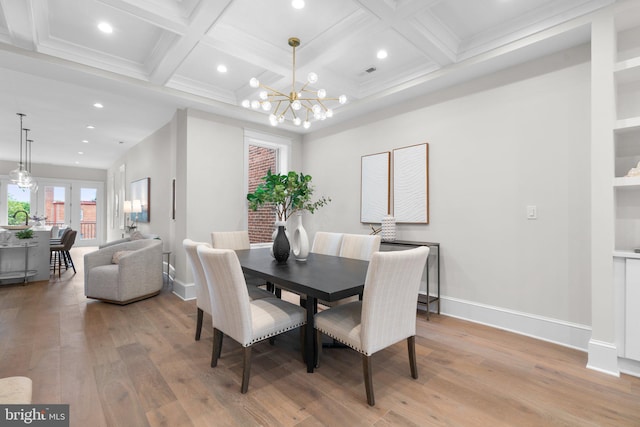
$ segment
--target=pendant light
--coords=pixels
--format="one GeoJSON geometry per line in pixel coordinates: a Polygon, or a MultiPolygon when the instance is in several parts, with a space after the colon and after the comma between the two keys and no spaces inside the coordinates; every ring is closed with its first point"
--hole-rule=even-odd
{"type": "Polygon", "coordinates": [[[20,154],[19,159],[18,168],[13,170],[9,172],[9,177],[12,183],[17,184],[21,188],[29,188],[31,183],[31,175],[24,165],[23,160],[23,141],[22,137],[23,123],[23,117],[26,115],[22,113],[16,113],[20,118],[20,154]]]}
{"type": "Polygon", "coordinates": [[[26,160],[26,170],[30,173],[31,177],[31,181],[29,187],[32,192],[37,192],[39,187],[37,182],[33,175],[32,170],[32,146],[33,140],[27,138],[27,133],[30,129],[25,129],[26,149],[25,148],[26,160]]]}

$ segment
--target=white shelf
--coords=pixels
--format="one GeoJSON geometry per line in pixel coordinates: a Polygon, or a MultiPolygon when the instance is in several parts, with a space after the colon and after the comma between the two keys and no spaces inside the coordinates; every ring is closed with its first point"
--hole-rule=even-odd
{"type": "Polygon", "coordinates": [[[640,188],[640,177],[618,177],[614,179],[614,187],[636,188],[640,188]]]}
{"type": "Polygon", "coordinates": [[[640,57],[635,57],[616,63],[614,68],[615,76],[617,82],[623,84],[635,82],[640,80],[640,57]]]}
{"type": "Polygon", "coordinates": [[[629,132],[631,131],[640,130],[640,117],[630,117],[632,118],[621,119],[616,121],[615,124],[614,131],[617,133],[629,132]]]}
{"type": "Polygon", "coordinates": [[[621,258],[625,258],[640,259],[640,253],[637,253],[630,250],[614,250],[613,255],[614,257],[621,258]]]}

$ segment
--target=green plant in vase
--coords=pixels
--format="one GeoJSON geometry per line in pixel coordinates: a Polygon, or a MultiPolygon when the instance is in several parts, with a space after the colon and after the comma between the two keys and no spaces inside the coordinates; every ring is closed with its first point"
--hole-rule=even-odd
{"type": "Polygon", "coordinates": [[[24,229],[26,230],[21,230],[16,232],[15,234],[16,238],[21,239],[29,239],[33,238],[33,230],[31,229],[24,229]]]}
{"type": "MultiPolygon", "coordinates": [[[[285,246],[289,246],[288,240],[284,234],[284,224],[294,213],[307,211],[313,213],[319,208],[329,203],[331,199],[323,196],[316,200],[312,200],[314,188],[311,184],[312,176],[292,171],[285,174],[274,174],[269,170],[266,176],[262,178],[263,182],[257,186],[254,192],[246,195],[249,203],[249,208],[255,211],[261,206],[271,206],[276,214],[278,221],[278,234],[274,242],[274,256],[280,262],[279,257],[276,253],[276,240],[284,245],[283,239],[287,241],[285,246]],[[279,237],[281,229],[284,237],[279,237]]],[[[288,248],[282,248],[282,256],[285,262],[289,252],[288,248]]],[[[301,228],[304,235],[299,237],[303,240],[307,238],[300,221],[296,232],[301,228]]],[[[294,231],[294,256],[296,253],[297,236],[294,231]]],[[[301,247],[300,250],[306,259],[305,247],[301,247]]],[[[300,246],[304,246],[306,242],[302,241],[300,246]]],[[[308,238],[306,244],[308,248],[308,238]]]]}

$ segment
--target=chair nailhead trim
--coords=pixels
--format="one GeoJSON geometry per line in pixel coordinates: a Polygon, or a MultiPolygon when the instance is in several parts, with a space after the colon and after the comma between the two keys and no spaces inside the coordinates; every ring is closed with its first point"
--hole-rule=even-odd
{"type": "Polygon", "coordinates": [[[362,354],[369,356],[371,356],[362,350],[362,349],[353,347],[339,338],[334,336],[330,333],[316,328],[317,331],[322,333],[330,337],[331,338],[336,340],[349,347],[357,351],[362,354]]]}
{"type": "Polygon", "coordinates": [[[249,343],[243,346],[246,347],[250,346],[253,344],[264,340],[269,338],[280,334],[293,329],[297,328],[306,324],[306,321],[302,321],[304,322],[289,327],[285,329],[280,330],[264,336],[258,337],[257,337],[249,343]]]}

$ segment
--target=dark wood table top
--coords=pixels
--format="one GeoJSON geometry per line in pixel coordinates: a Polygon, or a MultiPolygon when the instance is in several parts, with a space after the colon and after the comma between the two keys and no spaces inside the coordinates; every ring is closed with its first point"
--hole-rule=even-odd
{"type": "Polygon", "coordinates": [[[291,256],[285,264],[278,264],[271,255],[269,248],[257,248],[253,249],[236,251],[240,264],[245,272],[274,283],[283,288],[312,297],[326,301],[336,301],[362,292],[364,287],[368,265],[367,261],[310,253],[306,262],[298,262],[291,256]]]}

